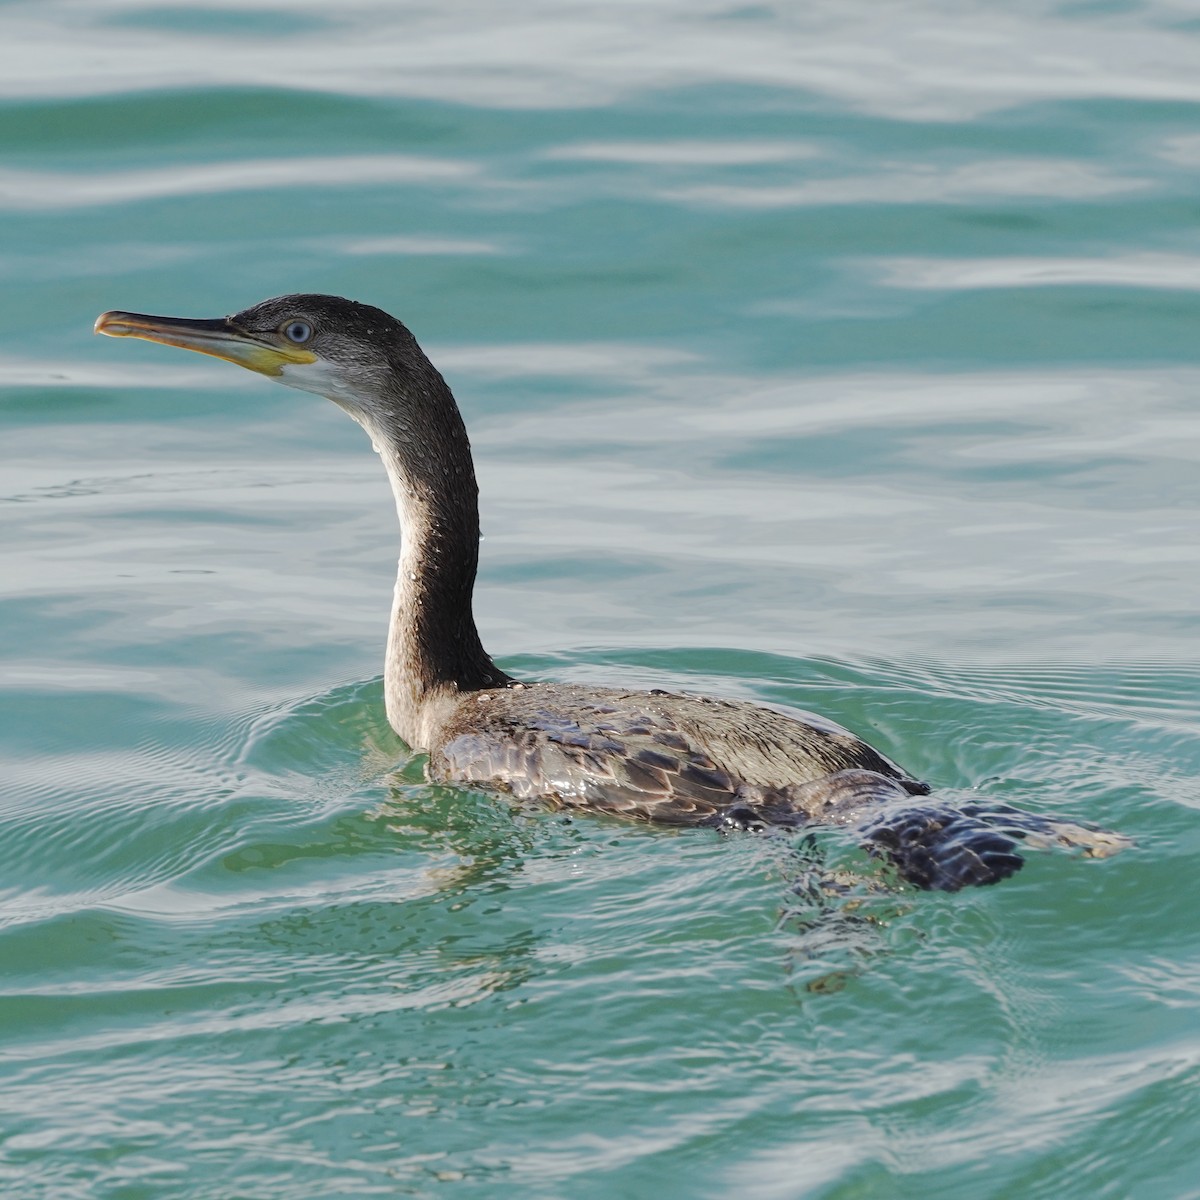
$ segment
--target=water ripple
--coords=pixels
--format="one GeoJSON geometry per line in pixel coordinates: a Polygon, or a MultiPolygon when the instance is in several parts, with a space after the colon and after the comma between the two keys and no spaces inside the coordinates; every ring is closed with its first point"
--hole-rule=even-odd
{"type": "Polygon", "coordinates": [[[111,2],[82,11],[63,0],[18,8],[7,17],[9,33],[0,62],[1,93],[8,96],[74,96],[243,82],[265,87],[303,85],[337,93],[425,97],[481,105],[552,107],[606,104],[648,89],[723,83],[813,91],[851,107],[910,120],[959,121],[1031,101],[1113,97],[1137,101],[1195,102],[1200,96],[1194,69],[1196,36],[1172,5],[1147,3],[1109,14],[1073,13],[1049,2],[1004,9],[978,5],[951,8],[929,1],[894,12],[859,4],[825,3],[798,10],[661,0],[644,10],[636,27],[603,20],[609,10],[528,0],[514,13],[476,4],[396,10],[378,0],[355,0],[340,6],[333,21],[327,7],[297,0],[257,6],[264,18],[252,37],[236,22],[223,34],[219,22],[173,32],[139,5],[111,2]]]}
{"type": "Polygon", "coordinates": [[[478,169],[467,163],[402,155],[317,157],[216,162],[193,166],[105,173],[73,174],[12,170],[0,170],[0,207],[18,211],[51,208],[81,208],[167,198],[270,189],[371,186],[386,184],[438,184],[471,176],[478,169]]]}

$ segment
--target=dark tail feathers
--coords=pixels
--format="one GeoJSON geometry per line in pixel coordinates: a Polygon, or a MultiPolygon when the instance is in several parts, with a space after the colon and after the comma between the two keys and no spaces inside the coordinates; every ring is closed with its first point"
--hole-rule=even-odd
{"type": "Polygon", "coordinates": [[[700,823],[724,829],[808,826],[815,823],[841,825],[857,832],[866,851],[891,863],[904,879],[923,889],[955,892],[966,886],[983,886],[1009,877],[1022,867],[1019,845],[1038,848],[1062,847],[1080,850],[1089,857],[1106,857],[1131,844],[1129,839],[1099,827],[1054,815],[1039,815],[1001,804],[970,803],[956,806],[927,797],[928,787],[914,780],[890,778],[872,771],[849,769],[803,784],[770,789],[742,786],[734,803],[700,823]]]}
{"type": "Polygon", "coordinates": [[[1105,857],[1131,844],[1127,838],[1096,826],[1057,816],[1030,813],[1005,805],[971,803],[958,807],[925,801],[916,804],[891,806],[859,824],[866,850],[891,862],[905,879],[924,889],[954,892],[964,887],[991,884],[1013,875],[1024,863],[1017,850],[1020,843],[1037,848],[1062,847],[1080,850],[1089,857],[1105,857]]]}

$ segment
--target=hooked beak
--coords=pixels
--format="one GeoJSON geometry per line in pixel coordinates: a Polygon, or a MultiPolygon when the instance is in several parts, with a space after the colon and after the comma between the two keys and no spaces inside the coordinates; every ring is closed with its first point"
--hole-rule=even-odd
{"type": "Polygon", "coordinates": [[[133,337],[191,350],[226,360],[264,375],[279,376],[286,365],[314,363],[318,356],[305,349],[274,344],[238,328],[229,318],[199,319],[164,317],[109,310],[95,321],[94,332],[115,337],[133,337]]]}

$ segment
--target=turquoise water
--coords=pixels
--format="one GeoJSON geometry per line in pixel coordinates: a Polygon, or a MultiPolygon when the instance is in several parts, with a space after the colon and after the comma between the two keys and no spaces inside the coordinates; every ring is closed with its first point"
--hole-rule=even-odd
{"type": "Polygon", "coordinates": [[[1199,20],[1172,3],[774,6],[644,0],[636,4],[135,3],[40,0],[0,8],[0,426],[4,455],[0,705],[0,1191],[27,1198],[632,1197],[1200,1197],[1200,936],[1193,882],[1200,837],[1200,473],[1199,20]],[[1135,837],[1137,847],[1102,863],[1043,853],[1002,886],[952,896],[871,890],[880,873],[836,832],[792,845],[525,812],[494,798],[429,786],[385,723],[378,671],[398,540],[386,482],[360,431],[333,406],[194,355],[91,337],[92,319],[108,307],[211,317],[289,290],[348,293],[406,320],[456,388],[477,449],[485,531],[478,612],[485,642],[510,672],[685,688],[813,708],[851,727],[953,798],[980,794],[1093,820],[1135,837]],[[815,894],[832,873],[860,880],[842,901],[815,894]]]}

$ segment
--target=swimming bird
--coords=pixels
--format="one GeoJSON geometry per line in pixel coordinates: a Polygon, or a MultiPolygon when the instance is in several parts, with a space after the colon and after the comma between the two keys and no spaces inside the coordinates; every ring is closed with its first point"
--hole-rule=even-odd
{"type": "Polygon", "coordinates": [[[1022,866],[1018,843],[1073,845],[1096,857],[1120,847],[1124,839],[1083,823],[980,803],[956,806],[929,798],[930,789],[848,730],[813,714],[683,693],[516,680],[495,664],[481,643],[472,610],[479,544],[478,492],[467,433],[452,391],[404,324],[376,307],[329,295],[295,294],[266,300],[229,317],[191,320],[110,310],[96,319],[96,333],[154,341],[221,358],[338,404],[368,433],[389,476],[403,535],[385,656],[384,695],[388,722],[411,748],[427,753],[430,779],[499,791],[554,807],[590,810],[667,824],[735,829],[835,825],[850,827],[868,851],[891,862],[903,877],[920,887],[952,891],[1005,878],[1022,866]]]}

